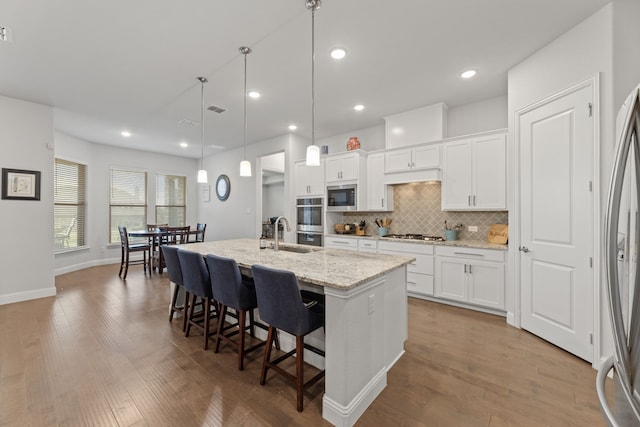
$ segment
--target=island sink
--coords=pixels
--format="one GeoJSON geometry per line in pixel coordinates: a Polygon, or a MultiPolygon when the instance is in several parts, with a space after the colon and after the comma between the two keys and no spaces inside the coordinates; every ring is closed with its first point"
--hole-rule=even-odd
{"type": "Polygon", "coordinates": [[[281,251],[285,251],[297,253],[309,253],[319,251],[323,249],[321,248],[308,247],[288,246],[280,246],[279,249],[281,251]]]}

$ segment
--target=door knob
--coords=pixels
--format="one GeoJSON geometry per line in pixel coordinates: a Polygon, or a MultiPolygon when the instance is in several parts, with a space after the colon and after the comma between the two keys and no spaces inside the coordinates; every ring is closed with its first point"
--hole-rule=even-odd
{"type": "Polygon", "coordinates": [[[525,253],[527,253],[531,250],[525,246],[521,246],[520,245],[519,250],[525,253]]]}

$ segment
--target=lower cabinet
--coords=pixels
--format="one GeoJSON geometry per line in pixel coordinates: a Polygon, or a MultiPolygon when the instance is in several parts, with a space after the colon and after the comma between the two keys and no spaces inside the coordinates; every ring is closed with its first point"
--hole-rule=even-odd
{"type": "Polygon", "coordinates": [[[328,248],[339,249],[349,249],[354,251],[358,250],[358,239],[351,237],[338,237],[327,235],[325,238],[324,246],[328,248]]]}
{"type": "Polygon", "coordinates": [[[504,251],[453,247],[438,247],[436,251],[435,264],[435,297],[447,299],[494,309],[504,310],[505,304],[504,288],[505,276],[504,251]]]}
{"type": "Polygon", "coordinates": [[[434,249],[433,245],[383,241],[378,241],[378,253],[408,256],[414,256],[416,260],[407,266],[407,291],[411,294],[416,294],[430,296],[434,296],[434,261],[433,257],[434,249]]]}

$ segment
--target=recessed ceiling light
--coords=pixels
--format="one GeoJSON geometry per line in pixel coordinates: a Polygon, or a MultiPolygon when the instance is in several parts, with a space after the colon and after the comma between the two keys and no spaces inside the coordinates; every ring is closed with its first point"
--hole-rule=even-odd
{"type": "Polygon", "coordinates": [[[297,129],[297,126],[294,124],[290,124],[288,127],[289,130],[293,131],[297,129]]]}
{"type": "Polygon", "coordinates": [[[126,131],[122,131],[121,134],[124,137],[130,137],[131,135],[131,133],[130,132],[125,130],[126,131]]]}
{"type": "Polygon", "coordinates": [[[362,111],[365,107],[365,106],[361,104],[358,104],[353,107],[354,109],[354,110],[358,111],[362,111]]]}
{"type": "Polygon", "coordinates": [[[260,98],[261,94],[259,92],[255,91],[250,91],[248,94],[248,96],[254,99],[260,98]]]}
{"type": "Polygon", "coordinates": [[[333,59],[338,59],[336,60],[343,59],[346,55],[346,50],[343,48],[336,48],[332,50],[330,54],[333,59]]]}
{"type": "Polygon", "coordinates": [[[473,69],[471,69],[465,71],[460,74],[460,77],[464,79],[468,79],[474,77],[477,73],[477,71],[473,69]]]}
{"type": "Polygon", "coordinates": [[[180,147],[185,148],[189,147],[188,146],[188,143],[183,141],[179,143],[180,147]]]}

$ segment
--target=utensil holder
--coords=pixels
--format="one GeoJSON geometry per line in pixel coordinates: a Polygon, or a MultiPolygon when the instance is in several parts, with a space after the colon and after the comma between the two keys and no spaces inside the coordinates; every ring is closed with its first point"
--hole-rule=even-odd
{"type": "Polygon", "coordinates": [[[378,230],[378,235],[382,237],[388,234],[388,228],[386,227],[379,227],[378,230]]]}
{"type": "Polygon", "coordinates": [[[458,231],[456,230],[453,229],[449,230],[445,230],[445,240],[448,241],[453,241],[457,240],[458,236],[457,237],[458,231]]]}

